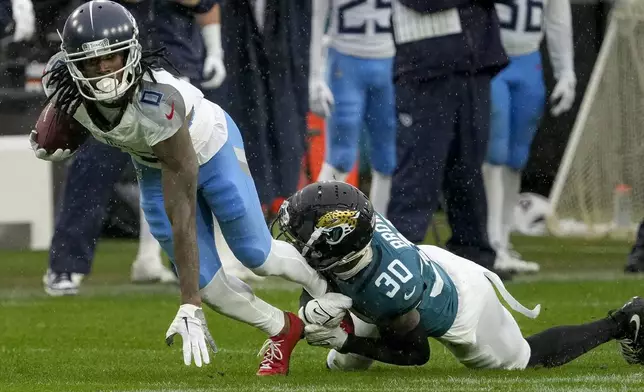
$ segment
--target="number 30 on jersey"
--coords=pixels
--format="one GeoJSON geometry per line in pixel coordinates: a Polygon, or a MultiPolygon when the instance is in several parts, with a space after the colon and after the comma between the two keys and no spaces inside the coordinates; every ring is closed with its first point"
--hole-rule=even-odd
{"type": "MultiPolygon", "coordinates": [[[[389,298],[394,298],[400,290],[402,284],[406,283],[414,277],[410,270],[399,260],[395,258],[387,267],[387,271],[380,274],[377,278],[374,283],[376,287],[380,287],[383,285],[391,289],[385,293],[389,298]]],[[[424,253],[420,252],[421,258],[421,262],[427,267],[434,269],[435,276],[435,280],[430,293],[430,297],[437,297],[442,291],[444,283],[440,275],[431,262],[424,253]]],[[[404,293],[404,299],[408,300],[415,289],[415,287],[411,293],[404,293]]]]}

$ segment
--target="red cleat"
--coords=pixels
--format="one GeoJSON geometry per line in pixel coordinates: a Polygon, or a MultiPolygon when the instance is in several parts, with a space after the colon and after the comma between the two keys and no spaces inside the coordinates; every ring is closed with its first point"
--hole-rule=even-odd
{"type": "Polygon", "coordinates": [[[290,358],[293,350],[302,337],[304,329],[304,323],[293,313],[287,312],[286,314],[290,323],[289,330],[285,333],[268,338],[260,351],[260,355],[264,357],[256,374],[259,376],[282,375],[287,375],[289,371],[290,358]]]}
{"type": "Polygon", "coordinates": [[[353,334],[355,332],[355,328],[353,322],[349,313],[347,313],[347,314],[340,324],[340,328],[349,334],[353,334]]]}

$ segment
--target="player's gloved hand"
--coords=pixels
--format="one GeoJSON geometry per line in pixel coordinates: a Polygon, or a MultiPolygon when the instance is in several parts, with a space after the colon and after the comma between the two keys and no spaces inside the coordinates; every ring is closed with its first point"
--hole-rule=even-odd
{"type": "MultiPolygon", "coordinates": [[[[329,37],[325,35],[322,38],[320,50],[321,56],[319,60],[320,64],[311,64],[311,73],[309,79],[309,110],[319,116],[328,117],[334,104],[334,97],[325,79],[327,58],[327,49],[330,41],[329,37]]],[[[310,50],[318,50],[317,48],[313,48],[310,50]]]]}
{"type": "Polygon", "coordinates": [[[201,85],[205,88],[210,89],[219,87],[223,82],[226,77],[226,71],[223,58],[223,51],[221,43],[221,24],[208,24],[202,28],[201,32],[204,40],[206,51],[206,57],[203,66],[203,76],[205,80],[201,85]]]}
{"type": "Polygon", "coordinates": [[[204,314],[201,308],[191,304],[182,304],[177,314],[166,333],[166,342],[169,346],[173,344],[174,336],[177,334],[181,335],[183,342],[183,355],[185,365],[190,366],[192,357],[197,367],[202,367],[202,362],[209,365],[210,359],[208,347],[216,354],[218,349],[208,329],[204,314]]]}
{"type": "Polygon", "coordinates": [[[348,311],[352,306],[352,298],[338,293],[329,292],[319,298],[309,301],[304,307],[299,309],[299,316],[307,324],[315,324],[331,328],[338,327],[348,311]]]}
{"type": "Polygon", "coordinates": [[[576,76],[572,73],[569,72],[562,75],[557,82],[553,91],[550,97],[550,101],[552,105],[551,114],[555,117],[570,110],[575,100],[576,76]]]}
{"type": "Polygon", "coordinates": [[[327,84],[322,76],[312,74],[309,81],[309,107],[310,111],[320,116],[328,117],[334,104],[334,98],[327,84]]]}
{"type": "Polygon", "coordinates": [[[340,350],[346,342],[349,334],[346,332],[339,326],[332,328],[315,324],[309,324],[305,326],[304,333],[306,339],[309,345],[340,350]]]}
{"type": "Polygon", "coordinates": [[[49,161],[61,161],[66,159],[72,156],[76,152],[69,149],[57,149],[52,153],[48,153],[45,149],[40,147],[37,142],[36,139],[37,134],[36,130],[32,130],[30,134],[30,143],[33,150],[37,158],[49,161]]]}
{"type": "Polygon", "coordinates": [[[13,18],[15,25],[13,36],[14,42],[17,42],[31,39],[35,32],[35,16],[32,1],[30,0],[11,0],[13,18]]]}

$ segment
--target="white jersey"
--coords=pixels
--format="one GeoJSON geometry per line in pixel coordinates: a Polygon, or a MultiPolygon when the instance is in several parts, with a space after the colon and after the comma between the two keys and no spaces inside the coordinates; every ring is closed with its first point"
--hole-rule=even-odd
{"type": "Polygon", "coordinates": [[[391,0],[328,0],[330,4],[330,23],[328,33],[330,40],[330,46],[342,53],[353,56],[364,58],[385,58],[394,57],[395,51],[391,26],[391,0]]]}
{"type": "MultiPolygon", "coordinates": [[[[160,164],[152,149],[154,145],[173,136],[183,125],[187,117],[192,113],[189,130],[198,161],[200,165],[209,161],[219,150],[228,139],[227,123],[224,112],[219,106],[205,99],[201,91],[187,82],[180,80],[164,70],[152,71],[156,84],[146,73],[118,123],[113,126],[105,125],[101,126],[100,116],[92,115],[92,110],[82,103],[74,114],[74,118],[80,123],[98,140],[130,154],[137,162],[149,166],[159,168],[160,164]]],[[[57,53],[48,63],[47,70],[59,63],[63,53],[57,53]]],[[[100,113],[107,118],[111,117],[107,109],[100,109],[100,113]]],[[[52,89],[44,89],[48,96],[53,93],[52,89]]],[[[44,88],[48,78],[43,78],[44,88]]]]}
{"type": "Polygon", "coordinates": [[[570,4],[569,0],[507,0],[504,4],[496,2],[496,8],[501,27],[501,36],[504,47],[509,56],[515,56],[524,55],[538,51],[545,33],[547,39],[550,56],[557,76],[564,72],[574,72],[573,57],[572,28],[572,22],[570,4]]]}

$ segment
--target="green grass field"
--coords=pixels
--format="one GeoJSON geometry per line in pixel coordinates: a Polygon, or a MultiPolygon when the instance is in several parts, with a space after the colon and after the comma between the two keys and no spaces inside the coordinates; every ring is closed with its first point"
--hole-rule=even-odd
{"type": "MultiPolygon", "coordinates": [[[[100,244],[93,273],[83,284],[81,293],[78,297],[48,298],[42,290],[41,278],[46,266],[46,253],[0,251],[0,392],[65,391],[385,391],[644,391],[644,367],[626,365],[619,354],[615,343],[608,344],[561,368],[509,372],[499,371],[472,371],[461,366],[436,342],[432,340],[432,359],[424,367],[402,368],[379,364],[366,372],[341,374],[328,372],[324,365],[326,350],[310,347],[304,341],[295,349],[289,377],[259,378],[254,375],[260,359],[256,355],[265,338],[260,332],[206,310],[211,330],[220,348],[211,365],[200,369],[183,365],[179,343],[170,349],[164,343],[164,334],[178,307],[177,287],[158,285],[130,285],[129,266],[136,252],[136,243],[127,241],[105,241],[100,244]]],[[[643,280],[623,275],[621,271],[630,245],[624,242],[610,241],[592,242],[546,238],[518,238],[514,239],[515,247],[528,259],[542,262],[543,271],[540,275],[518,279],[508,285],[509,290],[527,307],[542,303],[542,314],[536,321],[515,315],[526,335],[554,325],[584,322],[603,317],[609,309],[620,306],[633,295],[644,295],[643,280]]],[[[272,280],[256,286],[258,295],[283,309],[296,310],[298,295],[296,288],[280,280],[272,280]]]]}

